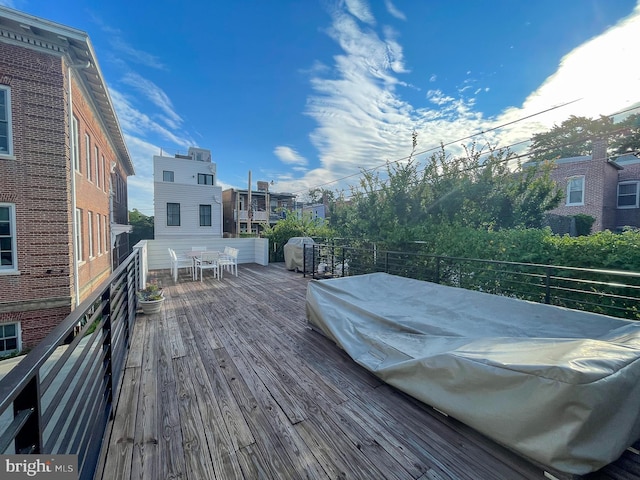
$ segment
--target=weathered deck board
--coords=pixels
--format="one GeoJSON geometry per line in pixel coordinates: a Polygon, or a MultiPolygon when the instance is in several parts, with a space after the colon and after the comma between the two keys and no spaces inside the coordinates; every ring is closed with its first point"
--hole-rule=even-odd
{"type": "Polygon", "coordinates": [[[135,427],[133,455],[131,467],[131,477],[144,480],[156,480],[159,475],[159,458],[158,439],[160,435],[160,428],[158,420],[157,400],[158,366],[157,361],[158,357],[157,338],[160,333],[157,322],[150,318],[144,318],[146,333],[146,338],[142,339],[144,342],[141,373],[141,378],[138,401],[135,427]]]}
{"type": "Polygon", "coordinates": [[[159,437],[160,459],[160,478],[173,479],[186,478],[184,443],[179,413],[179,407],[176,378],[172,358],[176,358],[171,353],[176,345],[168,335],[159,338],[158,369],[158,393],[159,419],[161,431],[159,437]]]}
{"type": "MultiPolygon", "coordinates": [[[[184,272],[176,285],[166,272],[153,272],[164,285],[166,298],[162,313],[137,319],[115,417],[108,435],[108,449],[98,478],[107,479],[288,479],[332,479],[336,478],[441,480],[448,479],[544,479],[542,469],[456,421],[390,387],[355,363],[329,340],[308,327],[305,315],[306,281],[301,274],[286,271],[282,265],[240,265],[238,278],[227,274],[222,281],[205,276],[205,282],[194,281],[184,272]]],[[[640,456],[627,451],[619,461],[584,479],[640,479],[640,456]]]]}

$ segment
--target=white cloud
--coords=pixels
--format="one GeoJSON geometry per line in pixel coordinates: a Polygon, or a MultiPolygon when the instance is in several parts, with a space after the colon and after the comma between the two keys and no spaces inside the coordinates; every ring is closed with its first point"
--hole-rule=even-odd
{"type": "Polygon", "coordinates": [[[152,54],[137,49],[133,47],[124,40],[122,31],[107,24],[99,17],[92,14],[91,18],[102,30],[108,34],[112,48],[120,55],[116,56],[112,55],[109,57],[116,63],[124,63],[124,59],[133,63],[161,70],[166,70],[166,67],[158,57],[152,54]]]}
{"type": "Polygon", "coordinates": [[[553,107],[577,100],[569,106],[555,109],[524,121],[518,122],[491,134],[497,144],[508,145],[531,138],[534,133],[546,130],[563,121],[570,115],[582,116],[594,118],[600,115],[609,115],[629,107],[638,101],[638,92],[640,92],[640,64],[628,60],[640,56],[640,3],[631,15],[602,34],[586,42],[563,57],[556,72],[545,80],[542,84],[525,99],[522,106],[507,108],[488,125],[499,125],[517,120],[553,107]]]}
{"type": "MultiPolygon", "coordinates": [[[[389,40],[395,42],[391,35],[380,36],[372,30],[362,30],[351,16],[339,11],[335,12],[329,33],[342,49],[342,53],[334,57],[331,74],[317,70],[310,81],[315,93],[308,99],[306,113],[317,122],[317,127],[309,136],[319,153],[320,166],[299,177],[293,175],[278,179],[280,188],[294,192],[303,192],[312,187],[323,186],[332,189],[348,189],[348,185],[357,185],[361,170],[383,166],[387,160],[393,161],[409,155],[411,148],[411,131],[418,131],[418,151],[429,151],[441,143],[454,143],[447,149],[453,154],[461,153],[458,140],[480,132],[487,132],[474,138],[480,145],[487,141],[494,146],[505,146],[531,138],[532,134],[564,120],[571,114],[593,116],[612,113],[636,102],[640,91],[640,64],[632,60],[640,56],[640,6],[626,20],[566,55],[555,73],[526,98],[521,106],[510,107],[494,117],[488,118],[475,108],[475,98],[454,97],[450,94],[462,95],[459,91],[445,92],[438,89],[430,89],[426,97],[435,107],[410,105],[395,90],[404,83],[397,77],[405,71],[401,45],[397,42],[390,47],[389,40]],[[569,109],[561,109],[498,129],[492,129],[577,97],[584,98],[569,109]],[[400,64],[398,69],[388,57],[395,56],[400,64]]],[[[469,89],[474,79],[466,78],[462,88],[469,89]]],[[[491,89],[473,86],[477,94],[491,89]]],[[[428,81],[434,82],[438,79],[434,73],[428,81]]],[[[368,24],[373,25],[376,21],[369,19],[368,24]]]]}
{"type": "Polygon", "coordinates": [[[9,8],[16,9],[18,8],[13,0],[0,0],[0,6],[4,6],[9,8]]]}
{"type": "Polygon", "coordinates": [[[357,18],[359,20],[364,23],[371,24],[375,24],[375,20],[370,10],[368,3],[364,0],[345,0],[346,6],[350,14],[357,18]]]}
{"type": "Polygon", "coordinates": [[[129,72],[122,79],[123,83],[133,87],[147,98],[156,106],[164,112],[165,116],[162,117],[167,125],[174,130],[179,128],[182,123],[182,118],[175,112],[171,101],[164,91],[152,82],[133,72],[129,72]]]}
{"type": "MultiPolygon", "coordinates": [[[[640,90],[640,63],[633,60],[640,56],[640,3],[630,17],[609,29],[603,34],[585,43],[572,51],[561,60],[558,70],[525,100],[522,108],[525,113],[550,105],[557,104],[578,98],[582,99],[571,107],[573,115],[593,116],[610,114],[637,101],[640,90]]],[[[556,122],[565,112],[556,111],[540,119],[547,124],[556,122]]]]}
{"type": "Polygon", "coordinates": [[[294,165],[303,166],[308,164],[307,160],[303,157],[295,150],[290,147],[286,146],[277,146],[274,150],[274,154],[284,163],[294,165]]]}
{"type": "MultiPolygon", "coordinates": [[[[431,102],[435,104],[441,106],[453,102],[455,98],[445,95],[439,88],[434,90],[429,90],[427,93],[427,99],[431,102]]],[[[471,87],[466,87],[469,88],[471,87]]]]}
{"type": "Polygon", "coordinates": [[[166,67],[158,57],[143,51],[136,49],[130,45],[120,37],[112,37],[111,44],[114,49],[133,63],[142,65],[156,69],[166,70],[166,67]]]}
{"type": "Polygon", "coordinates": [[[151,119],[147,114],[143,113],[132,105],[130,97],[110,87],[110,94],[122,128],[124,132],[130,135],[145,138],[151,135],[156,135],[176,146],[186,147],[197,144],[190,137],[182,137],[151,119]]]}
{"type": "Polygon", "coordinates": [[[407,21],[406,20],[406,15],[402,12],[395,6],[391,0],[385,0],[385,5],[388,12],[393,16],[398,19],[407,21]]]}

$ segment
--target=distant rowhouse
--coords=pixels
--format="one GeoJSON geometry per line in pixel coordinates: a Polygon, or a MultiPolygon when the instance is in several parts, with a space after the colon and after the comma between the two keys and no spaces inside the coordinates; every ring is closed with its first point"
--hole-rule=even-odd
{"type": "Polygon", "coordinates": [[[241,234],[260,234],[263,230],[265,225],[272,225],[285,216],[285,211],[296,211],[296,196],[290,193],[278,193],[269,191],[269,183],[265,181],[257,181],[257,190],[231,188],[223,191],[224,235],[235,237],[241,234]]]}
{"type": "Polygon", "coordinates": [[[583,214],[593,217],[595,221],[592,227],[592,232],[606,230],[619,231],[626,227],[640,227],[640,158],[632,154],[610,157],[607,153],[607,143],[603,140],[594,141],[591,155],[566,158],[555,160],[551,177],[564,192],[565,197],[561,205],[547,213],[568,217],[583,214]]]}
{"type": "Polygon", "coordinates": [[[222,189],[217,184],[216,164],[212,162],[210,150],[190,147],[187,155],[163,156],[154,156],[154,239],[199,238],[222,238],[222,189]]]}
{"type": "Polygon", "coordinates": [[[35,345],[43,338],[107,277],[129,251],[128,234],[127,177],[134,174],[134,169],[104,80],[88,35],[81,31],[0,6],[0,355],[35,345]]]}

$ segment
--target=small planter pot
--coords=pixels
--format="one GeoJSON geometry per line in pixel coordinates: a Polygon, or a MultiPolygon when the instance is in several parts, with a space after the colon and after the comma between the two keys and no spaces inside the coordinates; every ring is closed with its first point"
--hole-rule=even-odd
{"type": "Polygon", "coordinates": [[[138,302],[141,307],[144,314],[154,314],[160,312],[163,303],[165,299],[164,297],[158,300],[139,300],[138,302]]]}

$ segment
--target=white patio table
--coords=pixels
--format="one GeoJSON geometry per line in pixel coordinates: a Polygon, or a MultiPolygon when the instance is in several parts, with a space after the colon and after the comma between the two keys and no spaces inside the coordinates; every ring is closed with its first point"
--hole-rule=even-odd
{"type": "MultiPolygon", "coordinates": [[[[184,252],[185,256],[192,258],[193,264],[193,279],[197,281],[197,259],[201,257],[203,253],[217,253],[222,256],[222,252],[217,251],[213,250],[189,250],[184,252]]],[[[222,272],[220,272],[220,279],[222,279],[222,272]]]]}

